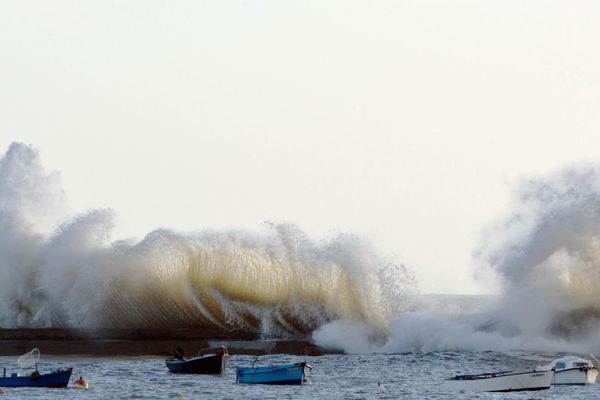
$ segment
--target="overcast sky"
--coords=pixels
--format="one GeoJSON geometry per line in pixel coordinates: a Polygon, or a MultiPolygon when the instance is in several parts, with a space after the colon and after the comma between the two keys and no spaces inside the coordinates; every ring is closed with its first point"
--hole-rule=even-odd
{"type": "Polygon", "coordinates": [[[34,145],[40,151],[47,170],[59,170],[73,212],[108,206],[117,212],[116,238],[144,235],[159,226],[188,232],[206,229],[259,229],[264,220],[297,224],[316,240],[336,232],[354,232],[370,240],[382,254],[414,268],[423,292],[470,293],[485,292],[486,288],[472,278],[472,254],[478,247],[481,230],[509,212],[509,199],[519,178],[549,173],[571,163],[599,160],[600,144],[600,1],[425,1],[149,1],[8,1],[0,2],[0,153],[14,140],[34,145]]]}

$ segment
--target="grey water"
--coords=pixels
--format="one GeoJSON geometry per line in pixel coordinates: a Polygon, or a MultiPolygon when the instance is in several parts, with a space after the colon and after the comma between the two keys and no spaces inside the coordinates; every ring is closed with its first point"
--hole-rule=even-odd
{"type": "MultiPolygon", "coordinates": [[[[456,373],[470,373],[507,370],[528,370],[557,355],[523,352],[499,353],[493,352],[434,352],[424,353],[303,356],[277,355],[259,356],[256,365],[306,361],[314,368],[308,374],[309,383],[299,386],[248,385],[235,383],[235,367],[251,365],[258,357],[232,355],[226,373],[222,376],[169,374],[162,359],[154,357],[132,358],[100,357],[56,357],[44,356],[38,367],[41,373],[58,368],[74,367],[71,383],[67,389],[34,388],[5,388],[2,398],[11,399],[262,399],[465,399],[600,399],[600,385],[553,387],[547,390],[535,392],[493,393],[466,393],[446,392],[441,385],[444,379],[456,373]],[[91,387],[87,390],[75,389],[71,387],[73,380],[82,375],[91,387]]],[[[10,357],[0,357],[0,364],[9,371],[13,370],[15,359],[10,357]]]]}

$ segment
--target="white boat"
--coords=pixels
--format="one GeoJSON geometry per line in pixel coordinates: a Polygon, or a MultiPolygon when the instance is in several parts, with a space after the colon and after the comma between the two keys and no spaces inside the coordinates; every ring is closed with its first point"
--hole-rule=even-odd
{"type": "Polygon", "coordinates": [[[599,372],[597,366],[591,361],[575,356],[567,356],[553,360],[550,364],[547,364],[536,367],[535,371],[545,371],[554,370],[555,372],[553,383],[555,385],[584,385],[593,384],[596,382],[599,372]]]}
{"type": "Polygon", "coordinates": [[[550,388],[553,379],[554,371],[550,370],[548,371],[538,371],[516,372],[509,371],[501,372],[485,373],[473,375],[458,375],[450,379],[444,381],[444,388],[447,390],[481,392],[496,392],[525,391],[542,390],[550,388]]]}

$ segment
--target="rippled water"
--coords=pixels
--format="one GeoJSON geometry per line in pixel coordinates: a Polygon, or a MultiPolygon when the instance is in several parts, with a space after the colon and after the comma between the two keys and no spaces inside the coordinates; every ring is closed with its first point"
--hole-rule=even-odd
{"type": "MultiPolygon", "coordinates": [[[[600,384],[589,386],[554,387],[541,392],[493,393],[447,393],[440,387],[443,379],[458,372],[474,372],[528,369],[554,356],[520,352],[508,354],[490,352],[476,353],[438,352],[432,353],[381,354],[357,355],[331,355],[312,357],[277,355],[259,357],[257,364],[266,365],[273,363],[306,361],[313,366],[308,384],[300,386],[273,386],[236,384],[234,368],[238,366],[249,366],[256,358],[251,356],[232,356],[226,374],[221,377],[196,375],[177,375],[168,373],[162,358],[134,358],[44,357],[38,368],[43,372],[60,367],[74,366],[72,381],[81,375],[89,381],[90,390],[69,389],[6,388],[3,398],[12,399],[177,399],[182,396],[186,399],[381,399],[569,399],[579,398],[600,399],[600,384]]],[[[14,358],[1,357],[0,362],[9,372],[14,364],[14,358]]]]}

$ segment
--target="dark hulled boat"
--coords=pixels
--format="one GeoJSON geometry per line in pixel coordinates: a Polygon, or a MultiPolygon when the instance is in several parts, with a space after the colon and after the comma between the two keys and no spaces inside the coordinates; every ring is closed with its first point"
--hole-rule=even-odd
{"type": "Polygon", "coordinates": [[[69,382],[73,368],[69,368],[65,370],[60,369],[46,374],[40,374],[37,370],[30,374],[29,375],[19,376],[15,373],[13,373],[9,376],[0,377],[0,387],[39,387],[62,388],[66,388],[69,382]]]}
{"type": "Polygon", "coordinates": [[[2,377],[0,377],[0,387],[41,387],[64,388],[68,386],[72,372],[72,368],[62,369],[58,369],[49,373],[41,374],[38,370],[38,364],[40,357],[40,350],[36,348],[21,356],[17,361],[19,368],[19,373],[12,373],[7,377],[6,368],[4,368],[2,377]],[[35,366],[35,370],[30,373],[23,373],[24,369],[35,366]]]}
{"type": "Polygon", "coordinates": [[[227,364],[229,355],[226,347],[222,346],[223,347],[204,349],[199,351],[197,357],[186,357],[183,353],[183,351],[177,351],[175,358],[169,359],[165,361],[170,372],[175,373],[202,374],[222,375],[227,364]]]}

